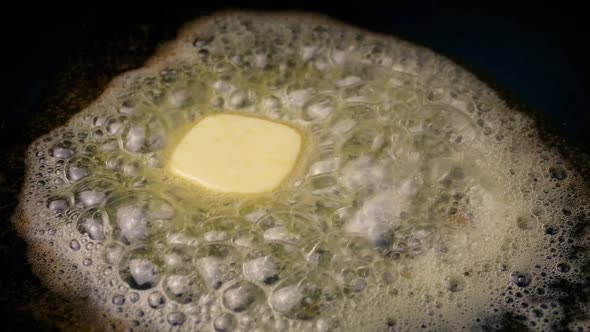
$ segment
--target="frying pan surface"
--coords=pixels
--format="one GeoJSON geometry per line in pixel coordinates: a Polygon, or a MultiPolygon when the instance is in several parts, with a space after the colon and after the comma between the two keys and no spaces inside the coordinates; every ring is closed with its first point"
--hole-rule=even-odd
{"type": "MultiPolygon", "coordinates": [[[[27,145],[36,137],[61,124],[96,98],[113,77],[127,70],[138,67],[152,54],[160,42],[172,39],[183,22],[224,8],[271,9],[294,9],[318,12],[370,30],[392,34],[432,49],[463,65],[500,91],[517,105],[522,105],[542,119],[546,129],[563,137],[555,141],[569,148],[575,147],[571,156],[580,167],[587,167],[589,162],[576,151],[590,151],[590,98],[587,93],[590,54],[585,32],[590,26],[581,6],[557,4],[552,7],[532,3],[491,2],[483,5],[465,1],[454,2],[420,1],[411,3],[391,2],[387,5],[364,1],[360,4],[301,1],[276,4],[247,3],[236,1],[211,4],[162,2],[158,3],[99,1],[88,4],[18,4],[13,9],[5,8],[1,15],[2,50],[0,57],[3,67],[0,85],[0,220],[0,315],[9,318],[10,330],[51,330],[50,325],[34,320],[29,305],[36,297],[45,296],[37,278],[31,274],[26,261],[26,247],[11,228],[10,221],[22,179],[22,157],[27,145]]],[[[571,294],[571,301],[588,301],[587,280],[582,280],[579,285],[563,285],[571,294]]]]}

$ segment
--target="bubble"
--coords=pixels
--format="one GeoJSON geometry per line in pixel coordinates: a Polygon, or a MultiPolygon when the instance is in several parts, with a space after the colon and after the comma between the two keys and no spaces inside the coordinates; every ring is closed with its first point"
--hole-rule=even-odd
{"type": "Polygon", "coordinates": [[[147,299],[149,306],[153,309],[159,309],[164,307],[166,302],[165,298],[161,292],[157,291],[153,291],[148,295],[147,299]]]}
{"type": "Polygon", "coordinates": [[[206,285],[213,289],[218,289],[226,282],[233,279],[239,274],[237,262],[239,258],[235,250],[229,246],[223,245],[214,244],[201,247],[197,253],[196,266],[206,285]]]}
{"type": "Polygon", "coordinates": [[[76,181],[81,179],[87,176],[88,175],[86,171],[82,168],[74,166],[73,166],[69,169],[69,173],[68,173],[70,181],[76,181]]]}
{"type": "Polygon", "coordinates": [[[78,240],[74,239],[70,241],[70,248],[74,251],[76,251],[80,250],[81,246],[78,240]]]}
{"type": "Polygon", "coordinates": [[[229,332],[234,330],[236,326],[237,323],[235,317],[231,315],[226,313],[219,316],[214,319],[213,324],[215,331],[222,332],[229,332]]]}
{"type": "Polygon", "coordinates": [[[83,214],[82,214],[78,220],[77,227],[78,231],[83,234],[88,234],[89,238],[93,240],[99,241],[103,241],[106,237],[104,229],[103,220],[103,216],[101,211],[92,209],[83,214]]]}
{"type": "Polygon", "coordinates": [[[327,311],[333,308],[337,299],[341,294],[327,275],[322,275],[308,276],[303,279],[299,279],[296,275],[284,281],[274,289],[270,297],[270,302],[272,309],[291,319],[309,320],[317,318],[323,311],[327,311]]]}
{"type": "Polygon", "coordinates": [[[236,92],[234,93],[233,93],[229,100],[229,106],[233,108],[240,108],[246,106],[248,101],[247,99],[247,95],[243,92],[236,92]]]}
{"type": "Polygon", "coordinates": [[[245,262],[243,266],[243,272],[245,277],[253,281],[262,282],[266,284],[270,284],[274,283],[278,279],[278,275],[272,257],[264,256],[245,262]]]}
{"type": "Polygon", "coordinates": [[[173,326],[179,326],[183,324],[185,322],[186,318],[185,314],[181,312],[173,312],[169,314],[168,313],[167,319],[168,323],[173,326]]]}
{"type": "Polygon", "coordinates": [[[571,268],[569,264],[567,263],[558,263],[556,267],[559,272],[565,273],[569,272],[571,268]]]}
{"type": "Polygon", "coordinates": [[[165,254],[164,258],[164,262],[168,271],[176,273],[185,274],[190,274],[191,270],[192,260],[192,255],[193,253],[192,248],[183,246],[173,246],[170,251],[165,254]]]}
{"type": "Polygon", "coordinates": [[[124,247],[116,243],[110,243],[105,247],[104,252],[104,259],[107,263],[112,264],[117,264],[120,260],[123,255],[124,251],[124,247]]]}
{"type": "Polygon", "coordinates": [[[104,199],[106,195],[102,192],[92,191],[88,190],[90,191],[84,191],[80,192],[79,196],[80,200],[84,206],[89,207],[95,206],[100,204],[104,199]]]}
{"type": "Polygon", "coordinates": [[[519,228],[524,230],[528,230],[532,229],[536,227],[536,220],[530,217],[518,217],[517,220],[517,224],[519,228]]]}
{"type": "Polygon", "coordinates": [[[212,42],[214,38],[213,34],[212,36],[196,37],[193,42],[193,46],[197,48],[202,48],[206,46],[212,42]]]}
{"type": "Polygon", "coordinates": [[[116,215],[117,223],[125,240],[131,243],[139,242],[147,238],[147,226],[145,217],[143,213],[140,208],[132,206],[124,206],[117,209],[116,215]]]}
{"type": "Polygon", "coordinates": [[[134,102],[131,100],[126,100],[121,103],[121,105],[118,111],[124,114],[131,114],[135,113],[134,102]]]}
{"type": "Polygon", "coordinates": [[[393,228],[397,226],[400,221],[396,217],[396,212],[394,204],[392,204],[392,197],[395,197],[392,192],[387,191],[367,198],[360,210],[356,213],[354,217],[349,220],[346,226],[347,231],[351,233],[358,233],[367,235],[374,245],[379,246],[386,247],[392,243],[394,237],[393,228]]]}
{"type": "Polygon", "coordinates": [[[63,197],[53,197],[48,200],[47,206],[49,210],[56,212],[60,212],[66,210],[69,206],[69,204],[67,198],[63,197]]]}
{"type": "Polygon", "coordinates": [[[66,169],[66,178],[70,181],[75,182],[80,180],[88,176],[90,171],[95,167],[90,159],[86,157],[79,157],[77,158],[72,158],[67,162],[66,169]]]}
{"type": "Polygon", "coordinates": [[[510,275],[511,282],[512,281],[516,286],[521,287],[526,287],[530,284],[532,280],[530,276],[528,274],[520,272],[515,272],[510,275]]]}
{"type": "Polygon", "coordinates": [[[274,291],[271,297],[271,303],[274,309],[275,310],[282,313],[288,313],[298,306],[299,306],[304,296],[302,290],[295,285],[284,287],[274,291]]]}
{"type": "Polygon", "coordinates": [[[146,135],[145,128],[141,126],[133,126],[130,127],[126,137],[125,143],[125,147],[128,151],[133,152],[139,152],[142,147],[143,147],[145,143],[146,135]]]}
{"type": "Polygon", "coordinates": [[[566,179],[567,175],[567,173],[565,169],[561,166],[554,166],[549,168],[549,173],[551,177],[557,180],[561,180],[559,181],[566,179]]]}
{"type": "Polygon", "coordinates": [[[557,228],[553,227],[546,227],[545,232],[546,234],[551,235],[555,235],[560,231],[557,228]]]}
{"type": "Polygon", "coordinates": [[[198,299],[204,287],[201,280],[197,276],[181,275],[170,275],[163,281],[163,288],[168,298],[176,302],[186,304],[198,299]]]}
{"type": "Polygon", "coordinates": [[[148,260],[146,259],[133,259],[129,261],[129,271],[134,283],[139,287],[144,287],[151,288],[157,282],[158,278],[158,267],[148,260]]]}
{"type": "Polygon", "coordinates": [[[61,160],[67,159],[73,155],[73,151],[71,149],[61,146],[55,146],[51,152],[51,154],[54,158],[59,159],[63,159],[61,160]]]}
{"type": "Polygon", "coordinates": [[[119,306],[123,305],[125,302],[125,296],[123,295],[115,295],[114,297],[113,295],[112,302],[113,304],[119,306]]]}
{"type": "Polygon", "coordinates": [[[223,294],[223,303],[225,307],[229,310],[236,312],[241,312],[246,310],[256,302],[261,300],[264,295],[260,289],[252,283],[246,282],[241,281],[236,283],[225,290],[223,294]]]}
{"type": "Polygon", "coordinates": [[[135,303],[135,302],[139,301],[140,297],[138,293],[134,292],[133,292],[129,294],[129,301],[130,299],[131,303],[135,303]]]}
{"type": "Polygon", "coordinates": [[[369,227],[367,231],[369,240],[377,247],[384,248],[388,248],[393,244],[394,240],[394,233],[391,227],[381,224],[374,224],[369,227]]]}

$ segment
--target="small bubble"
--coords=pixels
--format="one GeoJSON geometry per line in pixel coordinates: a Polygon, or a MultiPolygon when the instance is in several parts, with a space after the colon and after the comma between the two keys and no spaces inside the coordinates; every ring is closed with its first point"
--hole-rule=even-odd
{"type": "Polygon", "coordinates": [[[210,44],[211,40],[212,42],[214,38],[214,36],[206,36],[204,37],[196,37],[193,41],[193,46],[197,48],[202,48],[210,44]]]}
{"type": "Polygon", "coordinates": [[[135,104],[133,100],[131,100],[127,99],[122,102],[121,105],[119,109],[120,112],[124,114],[133,114],[135,111],[135,104]]]}
{"type": "Polygon", "coordinates": [[[48,200],[47,206],[49,210],[56,212],[61,212],[67,209],[68,207],[68,202],[66,198],[64,197],[53,197],[48,200]]]}
{"type": "Polygon", "coordinates": [[[516,285],[519,287],[527,287],[531,282],[531,278],[527,274],[519,272],[513,272],[510,276],[511,281],[516,285]]]}
{"type": "Polygon", "coordinates": [[[57,159],[63,160],[67,159],[72,156],[73,152],[71,149],[63,147],[57,146],[56,148],[55,146],[51,152],[51,154],[52,156],[57,159]]]}
{"type": "Polygon", "coordinates": [[[165,299],[162,293],[158,291],[153,291],[155,292],[150,293],[148,297],[148,303],[151,308],[156,309],[162,308],[165,304],[165,299]]]}
{"type": "Polygon", "coordinates": [[[114,297],[113,295],[112,302],[113,304],[119,306],[123,305],[125,303],[125,299],[124,295],[115,295],[114,297]]]}
{"type": "Polygon", "coordinates": [[[390,329],[395,327],[397,323],[396,319],[392,318],[387,318],[385,324],[387,328],[391,328],[390,329]]]}
{"type": "Polygon", "coordinates": [[[551,177],[557,180],[562,180],[566,179],[567,175],[567,174],[566,170],[563,167],[559,166],[554,166],[549,168],[549,173],[551,177]]]}
{"type": "Polygon", "coordinates": [[[173,312],[169,314],[168,313],[167,320],[170,325],[176,326],[179,326],[183,324],[185,320],[185,314],[184,314],[181,312],[173,312]]]}
{"type": "Polygon", "coordinates": [[[70,241],[70,248],[74,251],[78,251],[81,247],[81,246],[78,240],[74,239],[70,241]]]}
{"type": "Polygon", "coordinates": [[[558,228],[553,227],[549,226],[545,228],[545,233],[549,235],[556,235],[558,232],[558,228]]]}
{"type": "Polygon", "coordinates": [[[236,319],[231,315],[226,313],[219,316],[214,320],[213,325],[215,331],[222,332],[228,332],[233,330],[236,324],[236,319]]]}
{"type": "Polygon", "coordinates": [[[229,101],[229,105],[233,108],[239,108],[243,107],[247,105],[248,101],[246,93],[242,92],[236,92],[230,97],[229,101]]]}
{"type": "Polygon", "coordinates": [[[566,273],[570,271],[571,268],[569,264],[563,262],[558,264],[557,265],[556,267],[558,271],[562,273],[566,273]]]}
{"type": "Polygon", "coordinates": [[[137,292],[133,292],[129,294],[129,298],[132,303],[133,303],[137,302],[140,298],[139,294],[137,292]]]}
{"type": "Polygon", "coordinates": [[[262,297],[262,291],[255,285],[251,283],[245,282],[238,282],[230,287],[224,291],[223,296],[223,303],[226,308],[232,311],[237,312],[241,312],[249,308],[258,298],[262,297]]]}
{"type": "Polygon", "coordinates": [[[118,263],[123,253],[123,247],[115,243],[111,243],[105,247],[104,256],[105,261],[110,264],[114,264],[118,263]]]}
{"type": "Polygon", "coordinates": [[[88,266],[92,265],[92,259],[88,258],[85,258],[82,263],[84,266],[88,266]]]}

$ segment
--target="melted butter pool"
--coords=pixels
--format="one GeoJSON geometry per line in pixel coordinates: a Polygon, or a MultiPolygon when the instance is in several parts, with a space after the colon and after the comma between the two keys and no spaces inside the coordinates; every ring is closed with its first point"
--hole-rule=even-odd
{"type": "MultiPolygon", "coordinates": [[[[560,200],[565,187],[580,205],[587,206],[587,190],[561,157],[541,145],[531,119],[509,108],[487,87],[453,63],[429,51],[394,38],[364,32],[324,18],[262,14],[219,15],[188,25],[174,42],[147,66],[118,78],[94,104],[51,133],[32,143],[27,155],[28,172],[16,225],[28,242],[33,268],[53,290],[80,304],[83,317],[96,317],[96,329],[107,328],[207,330],[375,330],[428,328],[438,330],[475,326],[496,309],[513,310],[513,301],[529,305],[531,291],[511,302],[504,299],[506,289],[543,289],[560,257],[538,260],[538,251],[548,250],[546,229],[562,219],[560,200]],[[291,162],[279,172],[243,173],[248,179],[258,176],[268,184],[236,195],[235,180],[223,184],[227,190],[212,190],[199,172],[189,174],[203,181],[198,186],[171,173],[169,161],[206,157],[211,151],[181,151],[178,159],[169,150],[180,142],[187,127],[227,114],[297,129],[305,139],[300,148],[293,142],[278,149],[291,162]],[[545,277],[535,271],[534,265],[543,264],[545,277]]],[[[546,327],[533,310],[522,310],[529,320],[546,327]]],[[[545,311],[548,321],[560,319],[560,310],[545,311]]],[[[232,177],[216,176],[217,184],[232,177]]],[[[69,329],[84,323],[74,320],[69,329]]],[[[263,143],[277,140],[271,134],[263,143]]],[[[209,137],[196,135],[200,143],[209,137]]]]}

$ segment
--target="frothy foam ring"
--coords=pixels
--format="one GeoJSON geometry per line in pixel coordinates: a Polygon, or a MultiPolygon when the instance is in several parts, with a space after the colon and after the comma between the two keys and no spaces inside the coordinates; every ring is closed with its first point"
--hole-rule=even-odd
{"type": "MultiPolygon", "coordinates": [[[[508,312],[533,329],[551,329],[569,315],[558,300],[560,292],[551,286],[557,280],[585,280],[587,257],[570,249],[587,245],[588,191],[583,180],[559,154],[542,145],[532,119],[508,107],[492,90],[450,61],[423,48],[393,38],[362,31],[322,17],[303,15],[233,13],[214,16],[191,23],[144,67],[118,77],[97,101],[59,128],[35,141],[26,152],[27,173],[15,225],[28,243],[32,268],[50,288],[78,305],[80,312],[63,329],[204,330],[227,331],[254,330],[381,331],[402,329],[454,330],[481,326],[504,327],[500,314],[508,312]],[[259,195],[229,195],[210,192],[176,178],[164,169],[167,148],[176,142],[187,124],[221,111],[282,121],[300,130],[307,137],[303,155],[291,177],[272,193],[259,195]]],[[[580,306],[580,317],[569,318],[567,328],[588,328],[587,307],[580,306]]]]}

